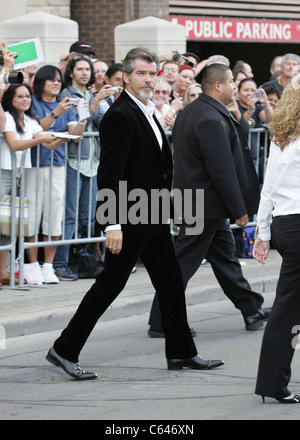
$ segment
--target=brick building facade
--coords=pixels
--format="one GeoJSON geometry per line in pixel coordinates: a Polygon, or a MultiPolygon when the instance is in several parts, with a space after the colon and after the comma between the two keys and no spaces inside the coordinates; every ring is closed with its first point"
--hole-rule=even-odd
{"type": "Polygon", "coordinates": [[[275,55],[291,52],[299,54],[300,28],[300,15],[299,0],[236,0],[232,1],[222,0],[81,0],[0,0],[1,12],[0,21],[38,11],[42,11],[66,18],[70,18],[79,24],[79,39],[90,42],[95,49],[97,56],[109,64],[114,58],[115,49],[114,44],[114,31],[116,26],[149,16],[169,20],[187,18],[190,24],[186,25],[187,35],[187,50],[194,52],[203,60],[212,55],[220,52],[231,60],[233,66],[238,59],[246,59],[252,66],[259,81],[265,81],[269,73],[266,67],[275,55]],[[249,27],[254,19],[256,28],[267,25],[263,22],[273,20],[275,26],[283,26],[285,21],[290,24],[293,38],[289,39],[270,39],[265,31],[264,41],[247,40],[248,34],[245,38],[233,39],[217,38],[219,22],[223,20],[232,20],[236,18],[249,21],[249,27]],[[199,37],[200,30],[197,20],[215,21],[211,26],[217,26],[213,32],[214,38],[199,37]],[[196,28],[195,36],[191,35],[191,29],[195,24],[196,28]]]}
{"type": "Polygon", "coordinates": [[[79,38],[90,43],[95,50],[97,56],[108,63],[114,60],[114,29],[117,25],[148,16],[154,16],[167,20],[169,16],[169,0],[151,0],[151,2],[147,0],[71,0],[71,19],[77,21],[79,25],[79,38]]]}

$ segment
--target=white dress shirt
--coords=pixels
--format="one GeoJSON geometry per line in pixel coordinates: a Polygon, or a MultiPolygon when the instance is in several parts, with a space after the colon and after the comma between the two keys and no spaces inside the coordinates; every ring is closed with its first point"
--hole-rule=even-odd
{"type": "Polygon", "coordinates": [[[147,105],[146,107],[142,102],[129,92],[125,90],[128,94],[135,102],[143,112],[152,128],[157,138],[157,139],[161,149],[162,148],[162,144],[163,142],[161,133],[153,117],[153,116],[155,109],[155,104],[150,100],[148,100],[147,105]]]}
{"type": "Polygon", "coordinates": [[[270,151],[263,188],[261,195],[261,199],[257,215],[257,219],[259,230],[259,236],[263,241],[267,241],[271,238],[270,227],[273,217],[284,215],[296,214],[300,214],[300,137],[297,140],[292,142],[285,147],[283,151],[273,142],[271,142],[270,151]]]}

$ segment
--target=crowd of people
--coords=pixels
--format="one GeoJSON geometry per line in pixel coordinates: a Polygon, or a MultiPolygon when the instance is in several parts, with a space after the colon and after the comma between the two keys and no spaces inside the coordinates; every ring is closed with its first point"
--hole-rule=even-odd
{"type": "MultiPolygon", "coordinates": [[[[79,221],[78,226],[81,230],[88,229],[93,237],[94,229],[97,186],[96,176],[100,157],[100,143],[97,137],[82,137],[84,132],[98,132],[102,116],[122,90],[122,67],[119,63],[108,66],[101,61],[93,59],[95,55],[90,45],[79,41],[71,45],[68,56],[59,60],[60,68],[49,64],[40,67],[34,65],[22,70],[23,82],[18,85],[3,85],[1,92],[0,116],[1,132],[5,133],[1,141],[1,195],[11,193],[11,174],[10,149],[17,152],[17,168],[20,164],[21,150],[26,150],[24,158],[26,195],[30,198],[29,213],[29,235],[24,239],[28,242],[35,242],[41,233],[43,240],[58,241],[62,236],[66,239],[71,239],[75,233],[76,200],[79,196],[79,221]],[[75,137],[68,144],[67,150],[62,139],[55,137],[55,133],[67,133],[75,137]],[[87,116],[80,119],[78,109],[80,101],[83,105],[87,116]],[[30,142],[14,145],[10,140],[16,138],[23,140],[35,139],[30,142]],[[75,192],[79,170],[79,195],[75,192]],[[80,155],[78,157],[78,143],[81,138],[80,155]],[[29,127],[28,120],[36,122],[29,127]],[[37,141],[39,131],[43,137],[37,141]],[[63,231],[62,226],[63,216],[65,218],[63,231]],[[48,186],[51,178],[51,188],[48,186]],[[18,106],[20,100],[21,110],[18,106]],[[52,155],[49,148],[53,149],[52,155]]],[[[76,280],[79,276],[71,271],[68,265],[69,257],[69,245],[63,246],[45,246],[42,266],[39,260],[38,248],[31,247],[27,249],[28,264],[26,268],[32,281],[38,284],[47,283],[57,283],[61,280],[76,280]]],[[[7,251],[0,251],[0,285],[10,284],[10,277],[6,267],[7,251]]],[[[14,56],[2,42],[3,66],[2,73],[9,73],[13,70],[14,56]]],[[[0,242],[5,245],[9,240],[3,235],[0,242]]],[[[18,283],[17,276],[14,283],[18,283]]]]}
{"type": "MultiPolygon", "coordinates": [[[[121,63],[115,63],[108,65],[103,61],[95,58],[96,54],[90,44],[83,41],[76,41],[70,47],[68,54],[63,54],[58,61],[58,67],[48,64],[41,67],[35,65],[22,69],[23,83],[18,87],[2,87],[1,92],[3,105],[0,104],[0,131],[4,133],[3,145],[1,157],[1,194],[10,193],[3,180],[10,166],[7,160],[7,147],[13,149],[9,141],[12,131],[11,118],[15,121],[16,127],[12,132],[23,138],[37,136],[32,133],[28,134],[23,115],[35,116],[43,132],[66,132],[80,137],[69,142],[66,150],[61,138],[56,140],[54,152],[51,153],[44,134],[44,143],[40,144],[38,169],[40,184],[36,189],[37,155],[37,142],[33,145],[19,147],[18,150],[31,148],[26,152],[26,193],[30,197],[29,234],[25,241],[34,242],[40,231],[44,240],[58,241],[61,236],[65,239],[70,239],[74,236],[77,196],[79,200],[79,213],[78,226],[81,231],[89,228],[92,236],[94,231],[97,185],[97,171],[100,155],[100,143],[97,137],[84,137],[81,142],[80,157],[78,157],[78,141],[84,132],[97,132],[104,114],[123,91],[123,67],[121,63]],[[19,114],[13,103],[13,96],[9,94],[14,88],[16,96],[23,96],[24,106],[24,115],[19,114]],[[89,115],[87,119],[80,120],[74,100],[83,100],[89,115]],[[53,159],[53,190],[49,194],[50,163],[53,159]],[[79,169],[79,195],[75,191],[79,169]],[[67,152],[67,169],[65,174],[65,152],[67,152]],[[62,219],[65,214],[64,231],[62,231],[62,219]],[[65,198],[65,213],[61,209],[65,198]],[[24,92],[25,88],[34,91],[30,93],[24,92]],[[8,95],[12,102],[8,106],[7,99],[8,95]],[[48,211],[52,206],[52,214],[48,211]]],[[[300,70],[300,57],[294,54],[288,54],[274,58],[270,67],[270,80],[258,89],[251,66],[242,60],[237,62],[232,69],[235,86],[235,99],[228,108],[247,133],[249,127],[259,127],[261,123],[267,124],[271,123],[273,111],[289,78],[300,70]]],[[[196,54],[189,52],[183,54],[175,53],[159,56],[161,65],[152,99],[155,104],[155,114],[163,129],[172,131],[177,115],[203,92],[197,80],[206,68],[215,62],[230,66],[230,60],[222,55],[214,55],[205,60],[200,60],[196,54]]],[[[57,283],[61,280],[75,280],[79,277],[69,266],[69,257],[70,245],[44,246],[43,266],[38,263],[38,248],[29,248],[27,252],[29,263],[38,283],[57,283]]],[[[0,252],[0,283],[5,284],[9,283],[9,275],[6,269],[6,252],[0,252]]],[[[4,72],[10,72],[15,59],[2,41],[4,72]]],[[[251,153],[255,164],[258,159],[256,136],[252,136],[251,153]]]]}
{"type": "MultiPolygon", "coordinates": [[[[76,212],[78,203],[78,228],[87,228],[95,234],[96,195],[98,187],[113,188],[125,177],[135,186],[137,181],[152,189],[154,180],[160,186],[162,172],[166,186],[172,188],[173,158],[164,133],[170,129],[174,136],[175,188],[205,189],[204,229],[201,234],[187,235],[187,223],[182,226],[174,247],[170,242],[170,235],[164,226],[148,224],[145,228],[134,225],[108,224],[105,229],[107,250],[106,268],[87,294],[71,322],[48,353],[47,360],[67,372],[71,377],[81,380],[96,379],[96,374],[82,371],[77,363],[79,354],[96,322],[122,289],[138,258],[142,259],[157,290],[150,318],[156,320],[155,329],[159,337],[165,337],[168,368],[172,370],[181,368],[212,369],[224,365],[222,360],[208,361],[198,356],[193,339],[193,329],[188,328],[184,302],[184,292],[189,279],[207,256],[226,295],[242,313],[247,331],[256,330],[269,320],[262,349],[256,394],[275,398],[283,403],[300,403],[300,398],[289,391],[290,369],[293,354],[290,327],[298,324],[299,278],[299,192],[297,188],[299,164],[299,122],[300,56],[290,53],[274,58],[270,67],[270,80],[258,86],[250,64],[240,59],[231,70],[230,60],[221,54],[202,61],[193,53],[163,55],[159,58],[148,49],[136,48],[128,53],[123,63],[108,64],[94,58],[96,54],[88,43],[78,41],[71,45],[69,54],[61,56],[58,67],[53,65],[35,66],[23,71],[23,83],[1,87],[0,130],[4,135],[1,144],[1,196],[12,191],[12,165],[10,151],[16,152],[16,166],[26,168],[26,192],[30,199],[29,231],[26,241],[34,243],[40,232],[43,240],[56,242],[61,238],[69,240],[76,234],[76,212]],[[253,256],[264,264],[269,248],[271,216],[274,207],[275,220],[272,226],[276,247],[283,256],[283,263],[273,311],[263,308],[263,296],[253,291],[243,276],[237,259],[232,235],[226,218],[234,218],[238,226],[246,226],[250,216],[258,212],[258,225],[253,256]],[[258,127],[262,124],[270,126],[272,139],[270,161],[261,199],[258,178],[254,165],[260,158],[255,144],[247,146],[249,127],[258,127]],[[66,149],[60,134],[66,132],[73,136],[66,149]],[[82,135],[99,130],[104,153],[98,138],[82,135]],[[142,178],[136,166],[139,157],[144,169],[142,178]],[[272,361],[276,366],[276,375],[270,375],[272,361]],[[134,148],[136,156],[129,154],[129,148],[134,148]],[[157,160],[159,149],[164,161],[157,160]],[[289,295],[286,299],[286,285],[290,286],[289,295]],[[278,331],[278,322],[282,325],[283,331],[278,331]],[[152,148],[157,143],[160,149],[152,148]]],[[[38,248],[29,248],[26,255],[39,283],[57,283],[61,280],[76,280],[79,276],[69,268],[69,245],[44,246],[43,265],[38,261],[38,248]]],[[[7,251],[0,251],[0,285],[9,284],[10,275],[6,267],[7,251]]],[[[3,72],[11,71],[15,59],[12,54],[3,43],[3,72]]],[[[2,236],[0,244],[7,244],[7,238],[2,236]]]]}

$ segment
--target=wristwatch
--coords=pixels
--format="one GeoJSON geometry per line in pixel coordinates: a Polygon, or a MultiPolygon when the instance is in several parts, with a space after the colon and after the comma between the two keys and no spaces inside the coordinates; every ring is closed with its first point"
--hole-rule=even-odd
{"type": "Polygon", "coordinates": [[[58,114],[57,116],[54,111],[51,111],[50,116],[55,119],[56,119],[58,118],[58,114]]]}

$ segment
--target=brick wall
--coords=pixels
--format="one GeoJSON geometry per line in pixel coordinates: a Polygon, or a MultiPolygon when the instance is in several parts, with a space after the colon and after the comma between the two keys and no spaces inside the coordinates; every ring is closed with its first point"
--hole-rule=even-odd
{"type": "Polygon", "coordinates": [[[135,0],[136,18],[142,18],[148,16],[154,16],[158,18],[164,19],[168,19],[169,15],[169,1],[167,0],[135,0]]]}
{"type": "Polygon", "coordinates": [[[41,11],[59,16],[65,18],[70,18],[70,4],[71,0],[26,0],[26,13],[41,11]]]}
{"type": "Polygon", "coordinates": [[[77,21],[79,25],[79,38],[91,44],[95,51],[98,58],[108,63],[114,60],[114,28],[118,25],[151,15],[159,18],[168,19],[168,0],[152,0],[151,2],[147,0],[71,0],[71,19],[77,21]]]}

